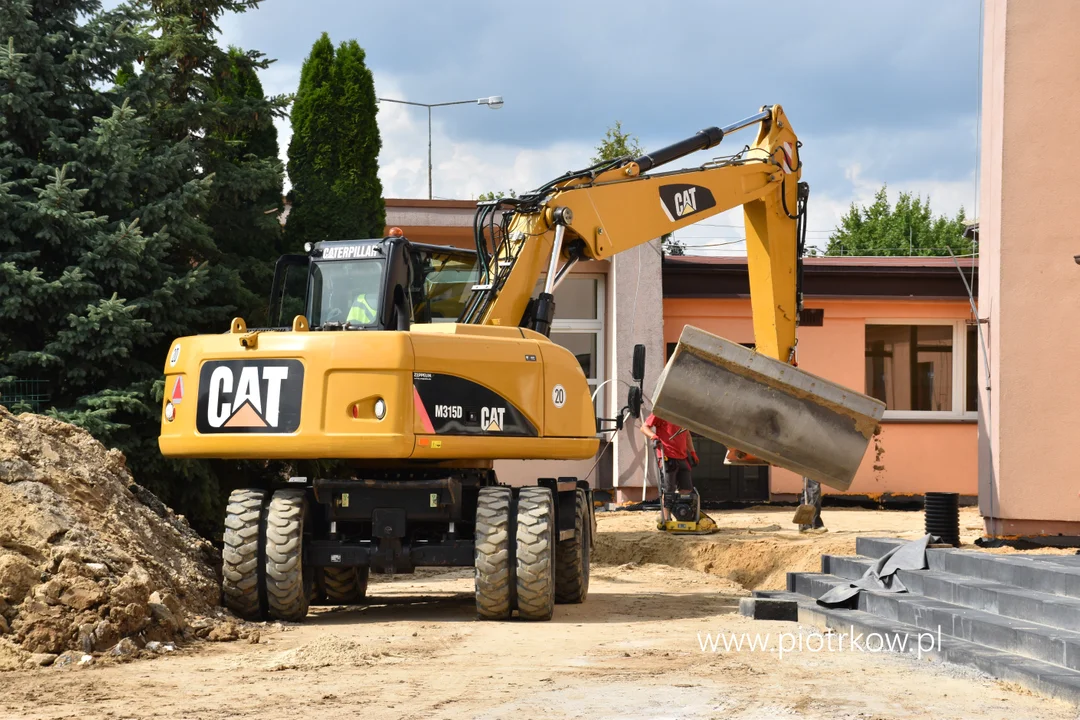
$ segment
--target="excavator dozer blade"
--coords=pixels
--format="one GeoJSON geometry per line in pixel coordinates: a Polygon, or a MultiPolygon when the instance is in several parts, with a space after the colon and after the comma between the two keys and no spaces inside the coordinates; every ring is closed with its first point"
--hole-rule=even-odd
{"type": "Polygon", "coordinates": [[[883,402],[691,326],[686,327],[658,382],[653,398],[653,412],[659,417],[768,462],[842,491],[849,488],[886,407],[883,402]]]}

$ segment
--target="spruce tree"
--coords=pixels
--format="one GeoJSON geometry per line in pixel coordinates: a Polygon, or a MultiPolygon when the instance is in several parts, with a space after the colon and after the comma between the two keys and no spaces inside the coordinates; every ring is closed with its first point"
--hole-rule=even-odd
{"type": "Polygon", "coordinates": [[[223,264],[236,270],[241,283],[236,303],[250,326],[265,325],[267,298],[272,284],[274,263],[284,249],[283,233],[280,221],[283,169],[278,156],[277,133],[264,91],[248,55],[234,46],[218,63],[213,73],[210,99],[224,108],[223,117],[229,119],[216,125],[208,132],[214,143],[207,153],[210,162],[207,169],[214,177],[207,221],[211,228],[223,264]]]}
{"type": "Polygon", "coordinates": [[[209,229],[200,219],[210,195],[210,180],[191,175],[198,161],[192,140],[158,143],[148,115],[161,80],[144,74],[128,78],[122,86],[112,82],[124,68],[134,68],[151,47],[143,13],[126,5],[105,14],[93,0],[40,3],[18,0],[0,5],[0,24],[8,41],[0,45],[0,213],[0,400],[17,410],[36,409],[85,426],[100,439],[125,451],[139,479],[186,512],[209,512],[217,501],[206,491],[207,469],[179,464],[165,468],[156,446],[162,390],[161,368],[172,339],[202,325],[205,317],[228,316],[227,310],[215,304],[218,291],[203,259],[213,244],[209,229]],[[181,475],[192,481],[170,485],[166,478],[181,475]]]}
{"type": "Polygon", "coordinates": [[[12,0],[0,4],[0,342],[0,402],[15,409],[44,411],[87,427],[99,439],[124,451],[136,477],[208,534],[220,523],[222,477],[236,473],[237,465],[164,459],[156,447],[163,391],[162,365],[175,337],[222,330],[233,315],[265,309],[269,265],[280,249],[281,236],[276,219],[282,172],[270,123],[286,99],[264,97],[253,70],[266,64],[258,53],[227,53],[213,43],[214,21],[225,11],[255,5],[251,2],[189,3],[164,0],[102,12],[97,0],[12,0]]]}
{"type": "Polygon", "coordinates": [[[354,40],[344,42],[335,50],[327,34],[323,33],[305,61],[291,116],[293,134],[288,153],[288,171],[291,184],[291,207],[285,233],[294,247],[303,242],[330,239],[381,237],[385,228],[385,208],[378,172],[378,156],[381,146],[376,117],[377,109],[372,75],[365,63],[365,53],[354,40]]]}
{"type": "Polygon", "coordinates": [[[278,220],[284,171],[279,160],[273,118],[284,113],[289,99],[283,96],[266,98],[255,72],[271,63],[259,52],[220,48],[215,40],[219,19],[228,12],[241,12],[258,6],[258,0],[150,0],[158,38],[145,63],[149,71],[166,77],[165,101],[156,108],[153,120],[164,139],[193,141],[197,159],[197,176],[214,178],[206,217],[214,242],[208,252],[214,271],[228,278],[223,299],[233,306],[233,314],[244,316],[253,327],[264,320],[273,264],[282,249],[282,234],[278,220]]]}

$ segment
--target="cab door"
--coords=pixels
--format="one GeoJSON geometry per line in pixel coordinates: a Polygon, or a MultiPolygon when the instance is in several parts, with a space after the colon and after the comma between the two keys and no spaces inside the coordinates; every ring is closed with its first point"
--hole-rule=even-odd
{"type": "Polygon", "coordinates": [[[307,254],[287,254],[281,256],[277,261],[272,285],[266,322],[267,327],[291,327],[293,318],[300,314],[308,317],[306,304],[310,259],[307,254]]]}

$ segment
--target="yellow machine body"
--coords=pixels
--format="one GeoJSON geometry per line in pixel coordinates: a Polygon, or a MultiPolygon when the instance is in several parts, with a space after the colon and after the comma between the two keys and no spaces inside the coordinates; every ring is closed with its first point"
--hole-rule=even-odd
{"type": "Polygon", "coordinates": [[[656,529],[672,534],[697,535],[702,535],[713,534],[719,531],[719,528],[714,520],[706,514],[701,513],[697,521],[684,521],[676,520],[658,521],[656,529]]]}
{"type": "Polygon", "coordinates": [[[409,331],[345,332],[250,332],[237,320],[231,333],[179,338],[166,364],[166,402],[173,403],[173,420],[163,419],[159,444],[164,455],[176,457],[302,459],[334,458],[393,460],[448,461],[510,458],[579,459],[593,457],[598,447],[593,409],[586,378],[572,353],[532,330],[442,323],[413,325],[409,331]],[[427,387],[446,377],[461,379],[474,394],[490,393],[491,402],[480,408],[473,434],[457,434],[467,417],[448,417],[451,432],[437,432],[438,414],[454,415],[464,403],[420,401],[427,387]],[[217,377],[203,369],[220,362],[240,361],[259,372],[259,360],[286,369],[282,361],[293,361],[303,368],[298,398],[288,376],[275,384],[258,375],[242,389],[244,367],[235,366],[217,377]],[[200,427],[199,415],[220,419],[219,427],[200,427]],[[376,402],[385,402],[384,418],[376,417],[376,402]]]}

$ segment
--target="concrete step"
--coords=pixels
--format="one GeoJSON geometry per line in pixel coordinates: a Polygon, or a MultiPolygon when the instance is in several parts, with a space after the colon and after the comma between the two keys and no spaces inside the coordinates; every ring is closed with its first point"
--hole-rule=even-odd
{"type": "Polygon", "coordinates": [[[821,572],[843,578],[853,580],[860,578],[877,560],[860,556],[846,556],[823,554],[821,558],[821,572]]]}
{"type": "MultiPolygon", "coordinates": [[[[982,551],[930,548],[926,552],[929,569],[967,577],[976,578],[1024,589],[1060,596],[1080,599],[1080,563],[1068,558],[1077,556],[999,555],[982,551]]],[[[861,556],[877,559],[893,548],[908,541],[899,539],[881,538],[856,538],[856,552],[861,556]]]]}
{"type": "MultiPolygon", "coordinates": [[[[1021,685],[1037,693],[1075,703],[1080,703],[1080,672],[1070,670],[1048,663],[1008,653],[954,637],[943,637],[940,645],[922,653],[922,658],[937,660],[976,669],[992,677],[1021,685]]],[[[860,610],[822,607],[806,595],[776,591],[757,591],[754,596],[796,601],[798,608],[799,622],[824,629],[829,628],[838,633],[862,633],[865,637],[876,633],[884,639],[899,637],[916,638],[924,630],[912,625],[882,618],[860,610]]],[[[920,652],[919,643],[910,641],[903,646],[903,652],[914,655],[920,652]]],[[[889,640],[885,646],[896,649],[901,646],[889,640]]]]}
{"type": "MultiPolygon", "coordinates": [[[[992,613],[1005,617],[1036,622],[1048,627],[1080,632],[1080,599],[1073,598],[1015,587],[979,578],[972,578],[934,570],[913,571],[901,570],[896,575],[909,592],[964,607],[992,613]]],[[[870,558],[822,555],[822,572],[851,580],[858,579],[874,564],[870,558]]]]}
{"type": "MultiPolygon", "coordinates": [[[[1080,633],[964,607],[939,600],[909,593],[891,593],[876,591],[863,591],[858,594],[857,609],[887,619],[917,627],[922,631],[957,638],[995,649],[1080,672],[1080,633]]],[[[833,587],[847,584],[849,580],[831,575],[811,573],[794,573],[794,591],[816,599],[833,587]]]]}
{"type": "Polygon", "coordinates": [[[877,559],[896,547],[910,541],[897,538],[873,537],[863,537],[861,536],[856,538],[856,551],[857,555],[873,559],[877,559]]]}

